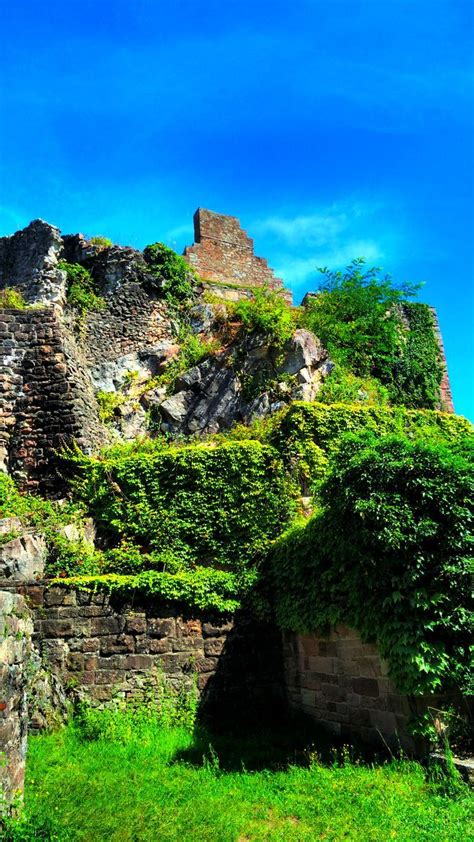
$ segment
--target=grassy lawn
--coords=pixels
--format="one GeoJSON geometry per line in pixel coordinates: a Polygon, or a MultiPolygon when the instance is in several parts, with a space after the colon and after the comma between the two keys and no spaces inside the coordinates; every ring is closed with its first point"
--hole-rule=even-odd
{"type": "Polygon", "coordinates": [[[246,741],[216,739],[211,746],[205,733],[197,737],[182,727],[162,727],[148,718],[141,721],[102,715],[80,727],[73,724],[53,734],[32,737],[29,748],[26,794],[26,814],[29,822],[6,835],[7,840],[116,840],[120,842],[147,840],[179,840],[183,842],[246,842],[250,840],[280,840],[285,842],[311,840],[425,840],[429,842],[453,842],[473,838],[473,803],[467,790],[461,789],[455,797],[448,797],[426,782],[424,771],[417,763],[394,761],[378,765],[359,764],[343,757],[329,765],[310,759],[304,764],[281,764],[282,746],[262,736],[246,741]]]}

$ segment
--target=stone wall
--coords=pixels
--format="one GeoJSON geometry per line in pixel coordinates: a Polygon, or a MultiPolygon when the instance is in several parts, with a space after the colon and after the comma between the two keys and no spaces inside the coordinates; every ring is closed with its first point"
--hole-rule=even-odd
{"type": "Polygon", "coordinates": [[[165,303],[151,298],[139,283],[125,283],[112,295],[107,296],[105,309],[89,313],[86,321],[82,344],[88,364],[93,367],[101,364],[105,361],[114,360],[132,353],[152,348],[164,340],[172,341],[171,327],[165,303]]]}
{"type": "MultiPolygon", "coordinates": [[[[194,215],[194,244],[185,248],[184,255],[190,264],[202,278],[221,282],[225,288],[226,283],[245,286],[261,286],[266,284],[275,289],[283,289],[283,281],[275,276],[265,259],[254,255],[253,241],[241,227],[238,218],[219,214],[199,208],[194,215]]],[[[291,294],[285,289],[285,296],[291,301],[291,294]]]]}
{"type": "Polygon", "coordinates": [[[0,288],[13,287],[20,290],[26,301],[34,304],[64,303],[66,291],[66,274],[58,268],[58,260],[63,247],[60,230],[37,218],[25,228],[9,236],[0,238],[0,288]]]}
{"type": "Polygon", "coordinates": [[[413,712],[408,697],[401,695],[388,677],[387,665],[380,657],[376,646],[362,642],[357,632],[342,626],[332,630],[328,636],[284,634],[284,664],[288,697],[290,706],[305,713],[328,729],[337,736],[351,741],[355,738],[382,746],[383,741],[397,748],[399,740],[407,750],[412,751],[415,745],[407,732],[407,723],[413,712]]]}
{"type": "Polygon", "coordinates": [[[31,642],[32,624],[24,599],[16,594],[0,591],[0,760],[1,766],[0,789],[0,814],[2,810],[2,800],[6,800],[7,804],[23,792],[28,723],[27,696],[28,666],[31,653],[31,642]]]}
{"type": "Polygon", "coordinates": [[[72,336],[65,326],[58,309],[52,306],[22,310],[0,309],[0,469],[9,471],[22,487],[32,489],[38,487],[47,492],[58,488],[56,451],[74,439],[86,447],[101,440],[101,433],[91,381],[80,361],[80,355],[72,336]]]}
{"type": "Polygon", "coordinates": [[[60,679],[67,692],[102,705],[115,698],[138,697],[149,686],[158,670],[175,689],[192,686],[195,680],[201,697],[201,713],[225,721],[228,717],[257,715],[264,707],[267,717],[283,700],[281,637],[275,629],[244,616],[224,620],[209,613],[180,611],[174,606],[135,596],[127,600],[102,593],[94,594],[40,582],[33,584],[5,584],[8,589],[18,591],[25,596],[34,620],[34,644],[44,666],[60,679]]]}

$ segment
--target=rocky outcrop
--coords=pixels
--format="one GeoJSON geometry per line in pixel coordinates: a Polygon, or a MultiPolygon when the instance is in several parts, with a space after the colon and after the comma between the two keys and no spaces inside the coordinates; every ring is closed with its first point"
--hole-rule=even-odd
{"type": "Polygon", "coordinates": [[[234,422],[248,422],[276,411],[292,399],[313,400],[323,380],[332,367],[325,350],[314,336],[307,330],[297,330],[282,350],[275,348],[264,336],[251,336],[237,343],[225,352],[211,357],[178,377],[175,383],[175,394],[165,398],[156,408],[161,417],[161,430],[173,434],[213,433],[229,428],[234,422]]]}
{"type": "Polygon", "coordinates": [[[20,519],[15,517],[0,519],[0,579],[11,579],[17,581],[29,581],[42,577],[47,555],[47,549],[44,537],[31,529],[25,529],[20,519]]]}

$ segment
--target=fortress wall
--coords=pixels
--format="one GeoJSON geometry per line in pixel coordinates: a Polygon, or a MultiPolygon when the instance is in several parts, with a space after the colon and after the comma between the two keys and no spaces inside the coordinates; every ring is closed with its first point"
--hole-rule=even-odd
{"type": "Polygon", "coordinates": [[[184,256],[201,278],[221,282],[224,287],[226,283],[254,287],[268,285],[272,288],[284,291],[287,298],[291,301],[291,294],[283,288],[283,281],[277,278],[265,259],[254,255],[253,241],[241,227],[238,218],[215,213],[201,208],[194,214],[194,245],[185,248],[184,256]]]}
{"type": "Polygon", "coordinates": [[[191,688],[196,680],[201,702],[201,713],[223,722],[238,716],[253,717],[259,715],[271,716],[284,701],[280,633],[268,624],[259,623],[245,615],[223,618],[210,612],[183,610],[152,598],[147,599],[137,594],[125,598],[103,593],[91,593],[39,581],[34,583],[0,583],[0,587],[23,594],[30,607],[34,623],[34,644],[44,664],[75,697],[85,698],[99,706],[118,698],[124,699],[142,697],[163,674],[170,686],[178,690],[182,687],[191,688]]]}
{"type": "Polygon", "coordinates": [[[30,490],[38,488],[45,492],[55,492],[60,481],[56,474],[57,458],[56,452],[74,440],[86,447],[102,438],[90,379],[81,363],[74,340],[62,321],[55,306],[20,310],[0,309],[0,468],[9,471],[22,487],[30,490]]]}

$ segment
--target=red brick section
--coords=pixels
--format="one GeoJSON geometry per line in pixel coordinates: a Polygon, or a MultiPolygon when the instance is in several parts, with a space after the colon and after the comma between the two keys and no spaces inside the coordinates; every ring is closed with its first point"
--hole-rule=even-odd
{"type": "Polygon", "coordinates": [[[455,412],[449,377],[448,372],[447,363],[442,335],[440,329],[436,310],[431,307],[434,323],[435,331],[441,356],[441,359],[443,367],[443,377],[440,385],[441,399],[441,404],[440,409],[451,414],[455,412]]]}
{"type": "Polygon", "coordinates": [[[308,715],[338,737],[351,741],[358,738],[382,748],[388,744],[412,752],[420,749],[409,732],[409,722],[413,715],[425,712],[428,707],[444,709],[450,700],[445,696],[409,697],[399,692],[388,676],[388,666],[380,656],[375,644],[364,643],[356,631],[341,625],[331,630],[328,635],[299,635],[287,632],[284,636],[284,663],[288,700],[291,707],[308,715]]]}
{"type": "Polygon", "coordinates": [[[275,276],[266,259],[255,256],[253,241],[241,227],[239,221],[236,217],[219,214],[209,210],[198,208],[194,215],[194,244],[185,248],[184,256],[201,278],[228,283],[246,286],[260,286],[267,284],[274,289],[282,289],[287,299],[291,300],[291,293],[283,288],[283,281],[275,276]]]}

